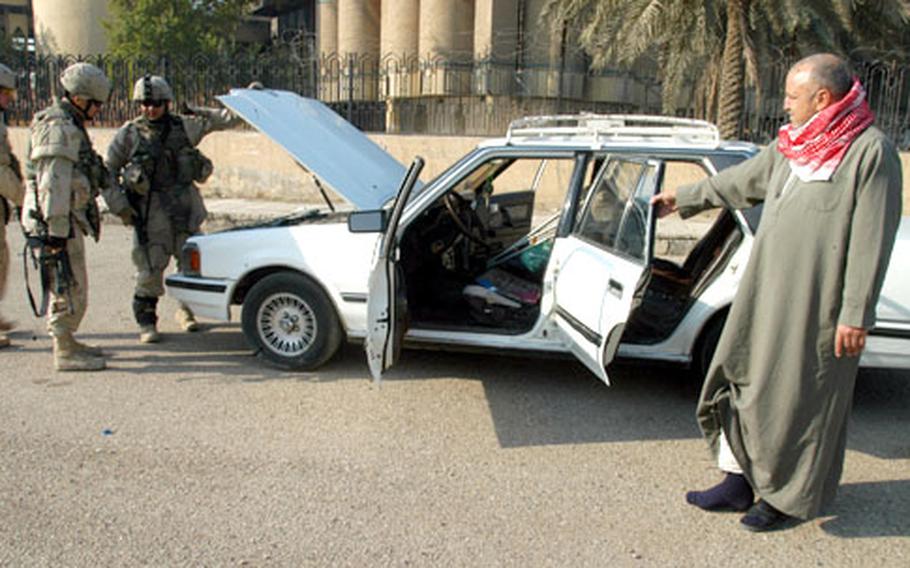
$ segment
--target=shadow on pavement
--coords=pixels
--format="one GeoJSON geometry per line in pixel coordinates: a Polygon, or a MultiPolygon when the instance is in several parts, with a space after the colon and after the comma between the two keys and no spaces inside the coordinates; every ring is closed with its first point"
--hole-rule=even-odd
{"type": "Polygon", "coordinates": [[[910,459],[910,435],[894,436],[895,432],[910,432],[910,370],[862,370],[858,376],[854,396],[853,414],[848,437],[848,449],[859,451],[884,459],[910,459]]]}
{"type": "Polygon", "coordinates": [[[910,510],[910,480],[895,480],[890,481],[845,484],[840,487],[832,514],[833,518],[823,522],[819,525],[826,533],[844,538],[910,537],[910,525],[907,521],[907,515],[910,510]]]}
{"type": "Polygon", "coordinates": [[[679,439],[695,439],[700,436],[694,417],[697,394],[680,368],[624,363],[611,366],[612,387],[605,386],[583,366],[570,357],[508,356],[486,354],[419,351],[405,351],[400,365],[389,373],[389,381],[458,377],[482,381],[498,441],[504,448],[543,445],[679,439]]]}
{"type": "MultiPolygon", "coordinates": [[[[700,436],[694,416],[699,389],[681,367],[620,361],[609,368],[613,385],[606,387],[573,358],[565,356],[511,355],[409,349],[403,352],[398,365],[385,374],[384,381],[425,381],[455,377],[482,382],[499,442],[504,447],[622,441],[696,439],[700,436]]],[[[98,342],[111,355],[110,368],[127,374],[173,374],[176,382],[211,379],[252,383],[270,381],[334,382],[340,380],[362,380],[366,386],[371,380],[361,344],[345,343],[338,354],[316,372],[290,371],[270,367],[253,355],[244,340],[238,324],[209,324],[202,333],[165,332],[163,342],[149,346],[137,343],[135,333],[79,334],[84,341],[98,342]]],[[[863,370],[858,378],[848,448],[885,459],[910,459],[910,441],[904,436],[893,436],[896,423],[910,427],[910,373],[902,371],[863,370]]],[[[49,350],[49,341],[38,340],[22,347],[27,350],[49,350]]]]}

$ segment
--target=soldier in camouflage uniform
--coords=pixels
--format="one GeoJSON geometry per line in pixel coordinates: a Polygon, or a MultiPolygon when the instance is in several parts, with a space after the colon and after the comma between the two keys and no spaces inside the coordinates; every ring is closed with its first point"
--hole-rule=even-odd
{"type": "Polygon", "coordinates": [[[109,96],[110,82],[99,68],[87,63],[77,63],[66,68],[59,78],[65,93],[49,107],[35,115],[31,124],[26,164],[26,185],[21,222],[30,241],[41,243],[42,254],[68,256],[69,270],[50,274],[49,290],[51,302],[47,318],[47,328],[53,339],[54,366],[58,371],[89,371],[105,369],[106,364],[100,349],[78,342],[73,335],[84,317],[87,305],[88,286],[83,234],[99,239],[100,219],[96,197],[110,181],[100,156],[94,152],[84,124],[93,120],[109,96]]]}
{"type": "MultiPolygon", "coordinates": [[[[9,265],[9,252],[6,237],[6,226],[13,215],[21,207],[24,190],[20,167],[18,161],[11,151],[5,117],[0,122],[0,299],[4,296],[9,265]]],[[[16,98],[16,80],[15,73],[7,66],[0,64],[0,111],[6,112],[7,108],[16,98]]],[[[0,348],[7,347],[10,343],[7,333],[14,327],[12,323],[0,317],[0,348]]]]}
{"type": "MultiPolygon", "coordinates": [[[[174,99],[172,89],[162,77],[147,75],[136,82],[132,98],[139,106],[141,115],[121,126],[108,148],[107,166],[119,182],[104,194],[110,210],[135,228],[132,259],[137,271],[133,305],[134,316],[140,328],[139,340],[145,344],[159,341],[156,310],[158,298],[164,294],[163,274],[172,256],[176,259],[178,271],[181,266],[181,250],[187,238],[198,232],[207,214],[199,191],[195,184],[206,180],[212,171],[212,163],[196,147],[207,133],[232,127],[240,123],[240,119],[227,110],[195,108],[184,114],[170,113],[170,106],[174,99]]],[[[182,304],[175,316],[184,331],[197,331],[199,327],[191,311],[182,304]]]]}

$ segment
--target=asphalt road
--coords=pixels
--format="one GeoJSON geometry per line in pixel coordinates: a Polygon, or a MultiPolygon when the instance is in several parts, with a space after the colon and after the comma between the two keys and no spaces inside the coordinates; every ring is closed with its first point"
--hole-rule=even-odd
{"type": "Polygon", "coordinates": [[[410,351],[379,388],[371,384],[361,347],[351,345],[317,373],[282,373],[262,366],[249,354],[237,323],[212,325],[199,334],[178,334],[170,299],[160,309],[165,341],[157,346],[138,345],[130,311],[132,277],[128,261],[128,232],[108,224],[101,245],[90,245],[90,307],[80,335],[111,353],[110,369],[96,374],[57,374],[52,369],[49,338],[27,310],[17,259],[2,310],[19,321],[12,348],[0,351],[0,566],[299,566],[303,565],[534,566],[910,566],[910,373],[864,372],[859,380],[842,491],[829,514],[780,533],[755,535],[738,528],[738,514],[707,514],[684,504],[684,491],[712,484],[718,479],[693,420],[695,393],[678,369],[624,365],[613,369],[614,387],[606,388],[574,361],[410,351]]]}

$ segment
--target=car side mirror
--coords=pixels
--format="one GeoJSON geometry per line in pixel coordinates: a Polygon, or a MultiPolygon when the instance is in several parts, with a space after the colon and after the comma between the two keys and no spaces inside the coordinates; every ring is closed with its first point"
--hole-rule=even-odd
{"type": "Polygon", "coordinates": [[[352,212],[348,217],[348,228],[351,233],[363,233],[384,232],[387,226],[387,210],[381,210],[360,211],[352,212]]]}

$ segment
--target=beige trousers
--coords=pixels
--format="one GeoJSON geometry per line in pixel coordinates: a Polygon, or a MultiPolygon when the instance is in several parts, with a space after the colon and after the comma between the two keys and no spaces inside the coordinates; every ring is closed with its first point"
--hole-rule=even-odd
{"type": "Polygon", "coordinates": [[[5,225],[0,222],[0,301],[4,298],[5,294],[9,269],[9,263],[10,259],[8,243],[6,237],[7,233],[7,229],[5,225]]]}
{"type": "Polygon", "coordinates": [[[57,286],[56,276],[52,274],[50,281],[51,290],[50,305],[47,317],[47,328],[50,334],[55,337],[76,332],[86,312],[88,287],[84,238],[81,232],[77,230],[74,237],[67,241],[67,250],[73,277],[69,294],[59,295],[54,292],[57,286]]]}

